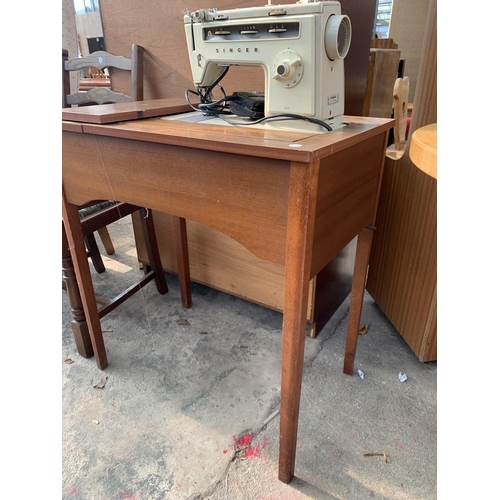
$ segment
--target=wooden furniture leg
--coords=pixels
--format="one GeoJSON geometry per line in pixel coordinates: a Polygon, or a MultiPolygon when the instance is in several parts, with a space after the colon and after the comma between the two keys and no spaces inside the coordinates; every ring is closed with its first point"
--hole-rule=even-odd
{"type": "Polygon", "coordinates": [[[97,242],[93,233],[92,233],[85,236],[84,239],[88,254],[91,259],[96,271],[99,273],[103,273],[105,271],[105,267],[98,247],[97,242]]]}
{"type": "Polygon", "coordinates": [[[146,248],[152,269],[155,271],[155,282],[159,293],[164,294],[168,292],[168,288],[165,275],[162,267],[160,255],[158,249],[156,235],[154,227],[152,211],[144,208],[139,209],[143,232],[145,236],[145,240],[146,248]]]}
{"type": "MultiPolygon", "coordinates": [[[[101,308],[98,307],[89,266],[84,235],[87,231],[88,227],[84,233],[77,206],[68,203],[63,191],[62,205],[64,225],[66,232],[70,254],[74,264],[76,279],[87,324],[92,349],[95,356],[98,368],[105,369],[108,365],[107,357],[104,344],[100,319],[113,310],[139,290],[147,283],[154,279],[158,290],[162,294],[168,293],[168,288],[157,245],[151,209],[139,208],[142,227],[144,231],[148,256],[153,270],[137,283],[129,287],[115,298],[105,302],[101,308]]],[[[86,339],[76,339],[78,344],[86,339]]],[[[89,348],[85,352],[90,353],[89,348]]]]}
{"type": "Polygon", "coordinates": [[[189,259],[187,236],[186,222],[185,218],[173,217],[174,232],[176,243],[176,247],[178,267],[178,271],[181,293],[182,306],[189,309],[192,305],[189,259]]]}
{"type": "Polygon", "coordinates": [[[293,162],[290,168],[290,179],[286,244],[282,346],[282,362],[280,422],[279,467],[279,480],[287,484],[294,478],[294,472],[298,423],[306,330],[306,315],[311,265],[311,257],[315,212],[315,204],[319,170],[319,160],[309,165],[293,162]]]}
{"type": "Polygon", "coordinates": [[[66,233],[63,223],[62,228],[62,276],[70,305],[73,318],[71,324],[75,341],[79,354],[86,358],[92,357],[94,354],[90,338],[88,327],[85,319],[85,315],[81,298],[79,291],[66,233]]]}
{"type": "Polygon", "coordinates": [[[352,375],[354,361],[364,296],[369,261],[374,231],[374,228],[366,227],[358,236],[358,240],[356,250],[350,306],[344,364],[343,374],[352,375]]]}
{"type": "Polygon", "coordinates": [[[84,237],[77,206],[67,203],[64,191],[63,194],[62,212],[71,255],[75,268],[75,272],[78,283],[83,306],[89,330],[91,342],[98,368],[102,370],[106,368],[108,364],[102,333],[97,303],[95,295],[84,241],[84,237]]]}
{"type": "Polygon", "coordinates": [[[98,233],[105,248],[107,254],[112,256],[115,252],[114,246],[110,237],[107,227],[103,227],[98,229],[98,233]]]}

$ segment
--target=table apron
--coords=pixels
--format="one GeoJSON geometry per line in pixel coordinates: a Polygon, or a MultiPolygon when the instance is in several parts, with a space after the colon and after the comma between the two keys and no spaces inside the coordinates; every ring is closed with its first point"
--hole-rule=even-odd
{"type": "Polygon", "coordinates": [[[201,223],[226,234],[239,242],[260,258],[284,265],[285,252],[290,163],[286,161],[199,150],[190,148],[101,136],[63,132],[63,188],[68,202],[77,205],[96,199],[113,199],[156,210],[201,223]]]}

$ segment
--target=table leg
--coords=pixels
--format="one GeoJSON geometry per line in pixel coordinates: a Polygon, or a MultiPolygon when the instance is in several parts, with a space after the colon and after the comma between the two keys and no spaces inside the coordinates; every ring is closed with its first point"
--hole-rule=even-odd
{"type": "Polygon", "coordinates": [[[282,348],[282,364],[280,418],[279,479],[288,484],[294,477],[296,447],[306,331],[306,315],[310,274],[315,211],[315,205],[319,166],[319,162],[309,164],[291,163],[286,245],[282,348]]]}
{"type": "Polygon", "coordinates": [[[174,215],[173,219],[174,233],[176,242],[176,246],[179,280],[180,284],[182,305],[185,308],[190,308],[192,305],[192,300],[190,276],[189,260],[186,221],[185,218],[175,217],[174,215]]]}
{"type": "Polygon", "coordinates": [[[354,360],[356,349],[364,295],[365,290],[367,273],[374,231],[373,228],[365,228],[358,236],[353,276],[352,290],[350,300],[350,306],[344,364],[343,374],[352,375],[354,360]]]}
{"type": "Polygon", "coordinates": [[[155,272],[155,281],[157,289],[160,294],[166,294],[168,291],[168,287],[162,265],[157,243],[153,219],[152,211],[145,208],[140,208],[139,212],[145,243],[150,265],[155,272]]]}
{"type": "Polygon", "coordinates": [[[66,232],[64,228],[64,224],[62,224],[62,275],[70,306],[73,319],[71,322],[73,333],[79,354],[84,357],[88,358],[94,355],[91,343],[88,327],[85,319],[85,315],[81,298],[79,291],[68,242],[66,232]]]}
{"type": "Polygon", "coordinates": [[[64,225],[69,244],[70,253],[73,261],[76,276],[89,331],[92,347],[95,355],[98,368],[105,369],[108,364],[101,328],[98,309],[89,266],[86,248],[85,247],[84,238],[77,206],[67,203],[63,190],[63,198],[62,208],[64,225]]]}

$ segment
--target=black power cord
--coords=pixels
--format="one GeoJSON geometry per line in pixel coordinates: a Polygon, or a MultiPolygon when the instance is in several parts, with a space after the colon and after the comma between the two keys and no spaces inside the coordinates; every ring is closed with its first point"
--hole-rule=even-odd
{"type": "Polygon", "coordinates": [[[290,119],[302,120],[310,122],[319,125],[323,127],[328,131],[333,131],[332,127],[325,122],[321,120],[296,114],[282,113],[279,114],[271,115],[249,122],[244,123],[240,122],[232,122],[222,117],[219,117],[228,123],[235,125],[253,125],[261,123],[268,120],[275,121],[285,120],[290,119]]]}
{"type": "Polygon", "coordinates": [[[217,116],[232,125],[253,125],[261,123],[268,120],[284,120],[291,119],[307,121],[324,127],[328,131],[333,131],[332,127],[325,122],[321,120],[301,115],[290,113],[283,113],[267,116],[257,119],[250,118],[250,122],[235,122],[228,120],[221,115],[231,115],[235,114],[228,109],[230,102],[238,97],[236,93],[231,96],[227,96],[220,82],[228,72],[230,66],[227,66],[219,78],[210,86],[203,91],[199,86],[196,92],[189,89],[185,91],[185,98],[190,107],[196,111],[201,111],[208,115],[217,116]],[[214,102],[212,91],[218,85],[223,95],[222,98],[214,102]],[[198,97],[200,102],[197,109],[192,103],[189,98],[190,92],[198,97]]]}

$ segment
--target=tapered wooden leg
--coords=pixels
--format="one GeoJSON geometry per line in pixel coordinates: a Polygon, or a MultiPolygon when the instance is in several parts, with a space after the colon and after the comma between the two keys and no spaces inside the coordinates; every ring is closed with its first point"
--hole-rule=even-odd
{"type": "Polygon", "coordinates": [[[281,401],[280,408],[279,480],[288,484],[294,476],[298,422],[306,330],[306,315],[311,264],[311,254],[314,225],[315,207],[312,201],[316,199],[319,163],[301,164],[291,162],[286,245],[282,349],[281,401]]]}
{"type": "Polygon", "coordinates": [[[78,206],[67,203],[63,190],[62,202],[62,207],[63,219],[77,281],[88,327],[91,342],[98,368],[105,369],[108,365],[108,363],[102,333],[96,299],[92,281],[84,239],[83,233],[78,212],[78,206]]]}
{"type": "Polygon", "coordinates": [[[87,324],[85,320],[85,315],[80,295],[72,261],[64,225],[62,223],[62,276],[65,287],[67,293],[73,319],[72,318],[71,324],[77,349],[80,355],[87,358],[92,357],[94,353],[93,351],[87,324]]]}
{"type": "Polygon", "coordinates": [[[355,259],[353,277],[352,290],[350,300],[350,306],[344,364],[343,374],[352,375],[361,315],[366,282],[367,273],[374,231],[369,228],[365,228],[358,236],[355,259]]]}
{"type": "Polygon", "coordinates": [[[159,293],[164,294],[168,292],[168,287],[162,265],[157,243],[156,235],[153,220],[152,210],[141,208],[139,212],[143,231],[146,249],[151,267],[155,272],[155,282],[159,293]]]}
{"type": "Polygon", "coordinates": [[[192,305],[192,300],[190,274],[187,234],[186,223],[186,219],[173,216],[174,233],[176,242],[176,247],[179,279],[180,285],[182,306],[189,309],[192,305]]]}
{"type": "Polygon", "coordinates": [[[107,254],[112,256],[115,252],[114,246],[108,231],[107,227],[102,227],[97,230],[102,242],[107,254]]]}

